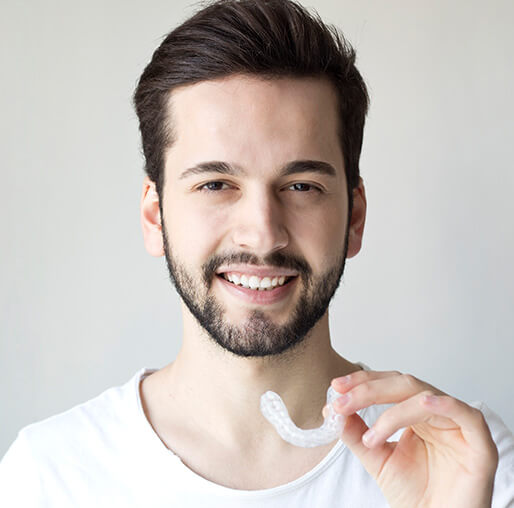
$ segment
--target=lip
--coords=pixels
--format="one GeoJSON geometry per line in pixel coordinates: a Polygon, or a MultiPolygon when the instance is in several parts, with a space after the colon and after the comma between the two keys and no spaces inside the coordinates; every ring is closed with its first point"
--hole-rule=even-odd
{"type": "Polygon", "coordinates": [[[254,290],[235,285],[220,276],[216,276],[215,278],[221,285],[224,289],[237,298],[249,303],[261,305],[267,305],[275,303],[287,297],[294,289],[296,285],[298,277],[296,277],[283,286],[280,286],[272,290],[254,290]]]}
{"type": "Polygon", "coordinates": [[[282,276],[293,277],[297,276],[298,272],[294,270],[283,268],[261,266],[242,264],[238,265],[229,265],[221,266],[216,272],[217,276],[223,273],[236,273],[248,275],[254,275],[260,278],[267,277],[278,277],[282,276]]]}

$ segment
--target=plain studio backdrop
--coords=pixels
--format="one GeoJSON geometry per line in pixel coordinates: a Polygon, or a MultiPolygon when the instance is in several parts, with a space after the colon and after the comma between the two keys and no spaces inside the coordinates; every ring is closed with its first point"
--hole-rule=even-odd
{"type": "MultiPolygon", "coordinates": [[[[0,457],[22,427],[92,398],[111,386],[123,384],[141,367],[161,367],[173,360],[179,348],[182,330],[179,300],[169,280],[164,258],[151,258],[143,247],[139,213],[143,166],[137,120],[130,101],[137,79],[164,35],[198,8],[188,0],[2,1],[0,20],[1,89],[0,98],[1,181],[0,348],[0,457]]],[[[330,307],[333,347],[352,361],[363,361],[374,369],[408,372],[465,401],[483,400],[514,429],[513,387],[514,331],[514,178],[513,101],[514,5],[511,1],[429,0],[304,1],[326,20],[339,26],[357,50],[357,64],[370,89],[371,107],[365,131],[361,168],[367,191],[368,213],[362,252],[347,263],[344,279],[330,307]]]]}

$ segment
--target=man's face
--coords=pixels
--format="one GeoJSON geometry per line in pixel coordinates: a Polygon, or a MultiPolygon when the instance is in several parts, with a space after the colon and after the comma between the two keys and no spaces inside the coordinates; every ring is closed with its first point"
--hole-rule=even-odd
{"type": "Polygon", "coordinates": [[[262,356],[278,354],[298,344],[325,313],[343,272],[347,242],[348,200],[343,158],[338,135],[337,101],[335,92],[328,82],[317,79],[276,79],[267,81],[247,76],[232,76],[221,80],[203,82],[175,90],[170,101],[174,138],[173,146],[166,153],[162,219],[165,253],[171,277],[189,310],[217,344],[238,356],[262,356]]]}

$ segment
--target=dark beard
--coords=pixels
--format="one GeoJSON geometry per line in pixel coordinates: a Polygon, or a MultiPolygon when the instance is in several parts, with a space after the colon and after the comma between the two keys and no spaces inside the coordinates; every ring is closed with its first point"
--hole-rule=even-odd
{"type": "Polygon", "coordinates": [[[172,257],[165,225],[163,220],[162,229],[165,255],[171,281],[191,313],[213,341],[224,350],[241,357],[262,357],[279,354],[292,349],[300,344],[314,326],[325,313],[343,275],[348,245],[348,231],[345,237],[344,246],[337,264],[315,279],[307,262],[303,259],[276,252],[262,260],[249,253],[240,253],[222,256],[213,256],[203,267],[203,284],[198,284],[187,272],[183,266],[172,257]],[[260,310],[253,311],[242,327],[227,324],[224,319],[224,311],[222,307],[209,292],[217,267],[229,263],[242,263],[296,269],[303,287],[299,300],[288,321],[282,325],[275,324],[260,310]],[[200,297],[204,293],[208,294],[204,297],[200,297]]]}

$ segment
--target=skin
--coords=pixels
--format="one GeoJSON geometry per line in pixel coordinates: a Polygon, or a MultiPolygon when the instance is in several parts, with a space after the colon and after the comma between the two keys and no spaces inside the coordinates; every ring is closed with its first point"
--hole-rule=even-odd
{"type": "MultiPolygon", "coordinates": [[[[496,448],[480,412],[444,394],[435,405],[424,402],[423,393],[443,393],[414,378],[396,373],[363,372],[331,348],[327,310],[302,341],[279,354],[251,358],[228,352],[213,341],[183,304],[183,344],[175,360],[143,381],[141,395],[146,416],[163,443],[179,455],[185,464],[206,479],[237,489],[265,489],[294,480],[313,468],[336,443],[314,449],[299,449],[281,440],[259,411],[259,395],[270,389],[280,394],[297,426],[307,428],[321,425],[326,388],[331,382],[336,390],[350,395],[350,402],[335,409],[349,417],[341,438],[376,480],[391,506],[489,506],[497,460],[496,448]],[[367,427],[354,412],[375,403],[397,403],[373,425],[379,438],[376,444],[362,442],[367,427]],[[409,427],[398,445],[383,442],[400,427],[409,427]],[[456,483],[460,498],[453,501],[456,483]]],[[[360,251],[365,219],[366,201],[363,181],[353,190],[354,210],[348,223],[348,200],[343,158],[339,141],[336,94],[329,82],[315,78],[263,80],[247,76],[232,76],[219,80],[203,82],[174,90],[169,98],[176,142],[166,151],[166,182],[162,198],[163,222],[154,183],[144,178],[141,205],[141,217],[146,250],[153,256],[164,256],[163,221],[170,241],[168,255],[181,264],[197,288],[200,299],[209,294],[221,305],[225,322],[244,331],[250,316],[256,311],[278,327],[287,323],[305,286],[301,277],[283,299],[271,304],[251,303],[228,292],[214,275],[209,288],[202,286],[202,267],[212,256],[243,252],[253,254],[260,264],[272,268],[265,260],[275,253],[303,258],[317,278],[339,262],[346,235],[348,239],[347,259],[360,251]],[[244,171],[233,175],[203,173],[181,178],[183,171],[203,161],[222,161],[236,165],[244,171]],[[294,160],[321,160],[336,169],[334,177],[310,170],[284,177],[280,168],[294,160]],[[308,185],[322,192],[299,192],[297,183],[308,185]],[[212,192],[204,192],[207,182],[224,182],[212,192]]]]}

